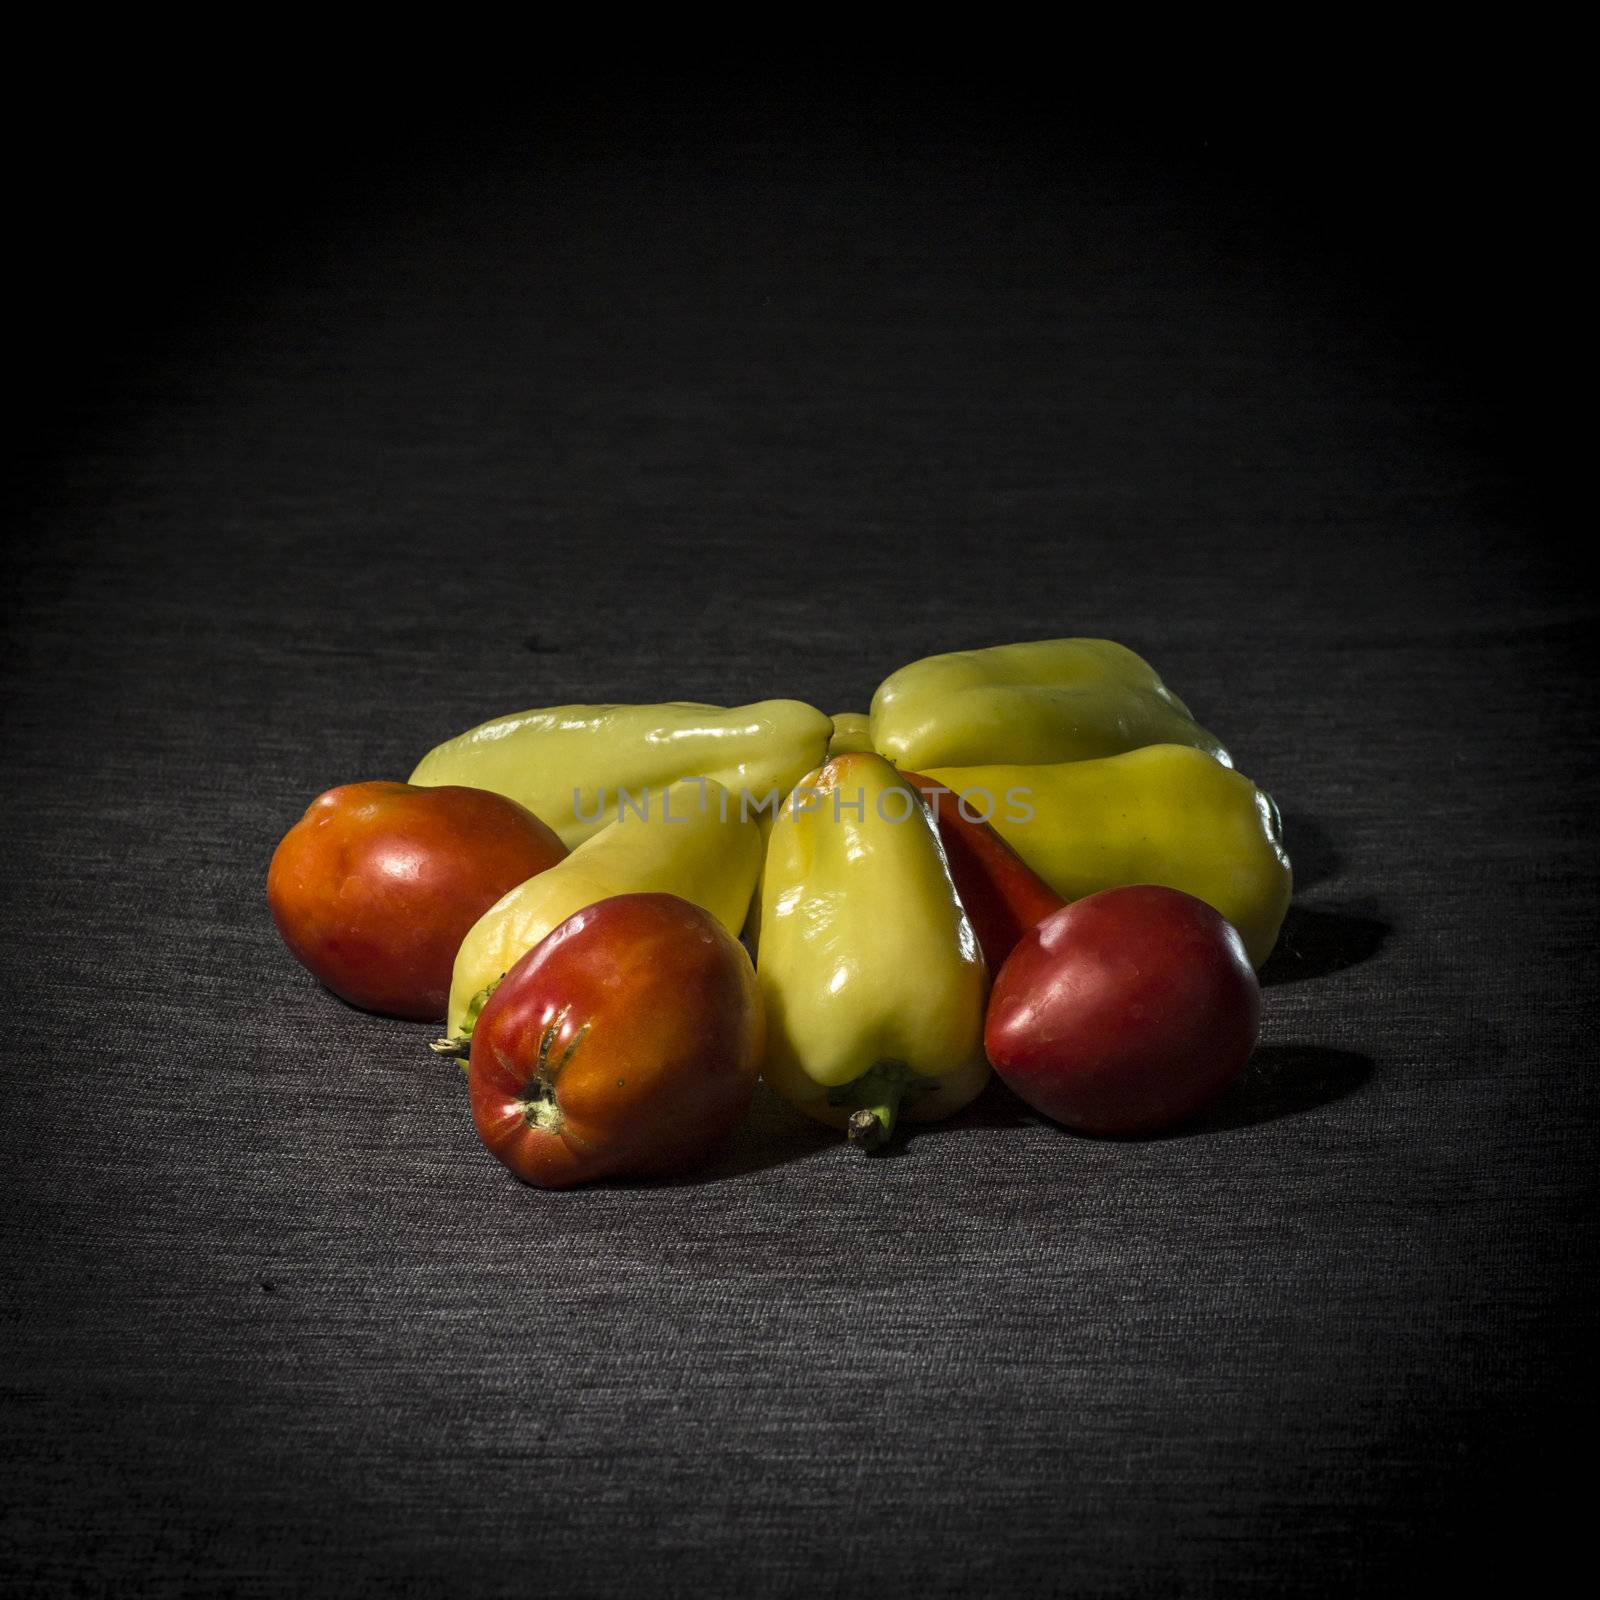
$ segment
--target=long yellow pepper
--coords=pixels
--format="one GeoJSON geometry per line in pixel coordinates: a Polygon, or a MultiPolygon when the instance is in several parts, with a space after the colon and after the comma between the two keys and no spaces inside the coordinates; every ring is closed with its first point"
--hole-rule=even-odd
{"type": "Polygon", "coordinates": [[[798,785],[771,828],[763,877],[758,974],[768,1013],[767,1081],[808,1115],[848,1130],[852,1141],[869,1149],[890,1135],[899,1109],[911,1120],[933,1120],[953,1114],[980,1092],[989,1074],[981,1042],[988,976],[975,937],[955,893],[936,831],[919,799],[884,759],[871,753],[848,753],[835,758],[798,785]]]}
{"type": "Polygon", "coordinates": [[[834,727],[830,717],[799,701],[777,699],[731,708],[684,702],[644,705],[565,705],[503,717],[481,725],[439,745],[425,756],[408,780],[417,785],[459,785],[489,789],[519,801],[555,830],[571,850],[597,833],[616,817],[621,799],[686,778],[704,777],[724,786],[754,815],[765,802],[768,815],[796,781],[823,760],[834,727]]]}
{"type": "Polygon", "coordinates": [[[1260,966],[1271,952],[1292,894],[1292,873],[1274,803],[1246,777],[1193,748],[1160,743],[1108,758],[1053,764],[929,768],[924,776],[964,797],[972,814],[990,822],[1031,868],[1065,899],[1074,900],[1106,888],[1149,883],[1183,890],[1212,905],[1238,929],[1253,963],[1260,966]]]}
{"type": "Polygon", "coordinates": [[[1219,741],[1196,723],[1184,704],[1139,655],[1114,641],[1082,638],[1020,643],[932,656],[904,666],[884,680],[872,698],[871,747],[905,768],[925,773],[935,766],[1059,762],[1098,758],[1161,742],[1193,746],[1226,763],[1230,759],[1219,741]]]}

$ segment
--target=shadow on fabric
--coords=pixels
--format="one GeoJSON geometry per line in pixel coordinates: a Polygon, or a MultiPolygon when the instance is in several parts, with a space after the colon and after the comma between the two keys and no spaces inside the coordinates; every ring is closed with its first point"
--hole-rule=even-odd
{"type": "Polygon", "coordinates": [[[1163,1137],[1192,1137],[1232,1130],[1303,1114],[1344,1098],[1364,1085],[1373,1073],[1373,1061],[1357,1052],[1312,1045],[1265,1045],[1256,1051],[1242,1076],[1206,1114],[1163,1137]]]}
{"type": "Polygon", "coordinates": [[[1294,904],[1289,907],[1275,949],[1258,976],[1263,987],[1324,977],[1358,965],[1378,953],[1392,930],[1390,924],[1372,913],[1367,905],[1310,907],[1294,904]]]}

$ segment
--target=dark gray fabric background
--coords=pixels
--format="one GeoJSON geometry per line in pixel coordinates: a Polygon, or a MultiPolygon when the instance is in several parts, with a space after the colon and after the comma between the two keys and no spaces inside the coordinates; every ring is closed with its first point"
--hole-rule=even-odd
{"type": "Polygon", "coordinates": [[[1360,215],[1326,163],[1308,187],[1209,161],[1194,139],[1153,150],[952,120],[604,115],[588,102],[565,121],[322,161],[307,195],[250,201],[164,190],[162,224],[193,203],[188,246],[108,305],[42,395],[7,520],[1,957],[10,1018],[0,1090],[0,1582],[11,1592],[878,1594],[1366,1593],[1468,1567],[1527,1575],[1566,1541],[1562,1455],[1587,1429],[1594,947],[1592,592],[1559,555],[1525,449],[1534,395],[1509,388],[1507,315],[1464,315],[1489,273],[1437,300],[1378,236],[1405,208],[1360,215]],[[339,781],[404,774],[431,743],[495,712],[569,700],[793,697],[860,710],[885,672],[928,651],[1063,634],[1110,635],[1146,653],[1284,808],[1299,882],[1249,1079],[1205,1124],[1168,1139],[1097,1144],[1041,1122],[996,1085],[969,1113],[865,1161],[764,1095],[725,1161],[692,1183],[546,1194],[519,1187],[476,1142],[458,1072],[424,1053],[430,1030],[352,1012],[320,990],[280,949],[263,905],[269,852],[314,794],[339,781]]]}

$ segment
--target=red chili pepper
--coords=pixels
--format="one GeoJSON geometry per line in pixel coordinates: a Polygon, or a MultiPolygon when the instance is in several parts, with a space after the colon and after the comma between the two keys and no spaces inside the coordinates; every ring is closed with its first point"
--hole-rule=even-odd
{"type": "Polygon", "coordinates": [[[1041,879],[988,823],[962,813],[958,796],[929,778],[902,770],[902,778],[919,789],[934,818],[958,894],[983,951],[992,978],[996,975],[1012,950],[1039,922],[1068,903],[1041,879]]]}

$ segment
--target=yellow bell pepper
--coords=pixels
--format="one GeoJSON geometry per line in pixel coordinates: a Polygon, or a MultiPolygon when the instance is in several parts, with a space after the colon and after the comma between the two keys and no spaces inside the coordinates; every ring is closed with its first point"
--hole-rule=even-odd
{"type": "Polygon", "coordinates": [[[1219,741],[1196,723],[1185,706],[1140,656],[1108,639],[1061,639],[942,654],[913,662],[885,678],[872,699],[871,747],[903,767],[927,774],[932,767],[1073,761],[1103,757],[1159,742],[1194,746],[1228,765],[1230,757],[1219,741]]]}
{"type": "Polygon", "coordinates": [[[829,759],[839,754],[868,752],[872,750],[870,739],[870,720],[867,714],[856,712],[835,713],[832,718],[833,732],[826,752],[829,759]]]}
{"type": "Polygon", "coordinates": [[[1247,778],[1192,747],[1158,744],[1110,757],[1057,764],[927,768],[924,776],[965,798],[970,813],[990,823],[1034,871],[1068,901],[1123,884],[1158,884],[1184,891],[1212,905],[1238,929],[1252,962],[1259,967],[1271,952],[1291,897],[1292,875],[1275,804],[1247,778]]]}
{"type": "Polygon", "coordinates": [[[890,1135],[900,1108],[911,1121],[948,1117],[978,1095],[989,1075],[981,1041],[988,978],[975,937],[955,893],[934,826],[919,799],[880,756],[849,752],[836,758],[798,785],[771,828],[763,877],[758,979],[768,1010],[768,1042],[763,1071],[772,1087],[817,1120],[848,1130],[852,1142],[869,1149],[890,1135]]]}
{"type": "Polygon", "coordinates": [[[560,862],[503,895],[468,931],[455,959],[446,1026],[452,1040],[464,1039],[476,1014],[474,1002],[531,948],[575,911],[617,894],[655,892],[671,893],[706,909],[737,938],[761,867],[761,830],[754,818],[742,816],[736,799],[711,780],[690,779],[652,792],[560,862]]]}
{"type": "Polygon", "coordinates": [[[712,779],[755,808],[767,801],[768,815],[796,781],[822,761],[834,727],[830,717],[798,701],[777,699],[731,708],[684,702],[649,705],[569,705],[525,712],[487,722],[439,745],[425,756],[408,780],[415,785],[464,785],[502,793],[524,805],[555,830],[572,850],[617,817],[621,798],[692,777],[712,779]]]}

